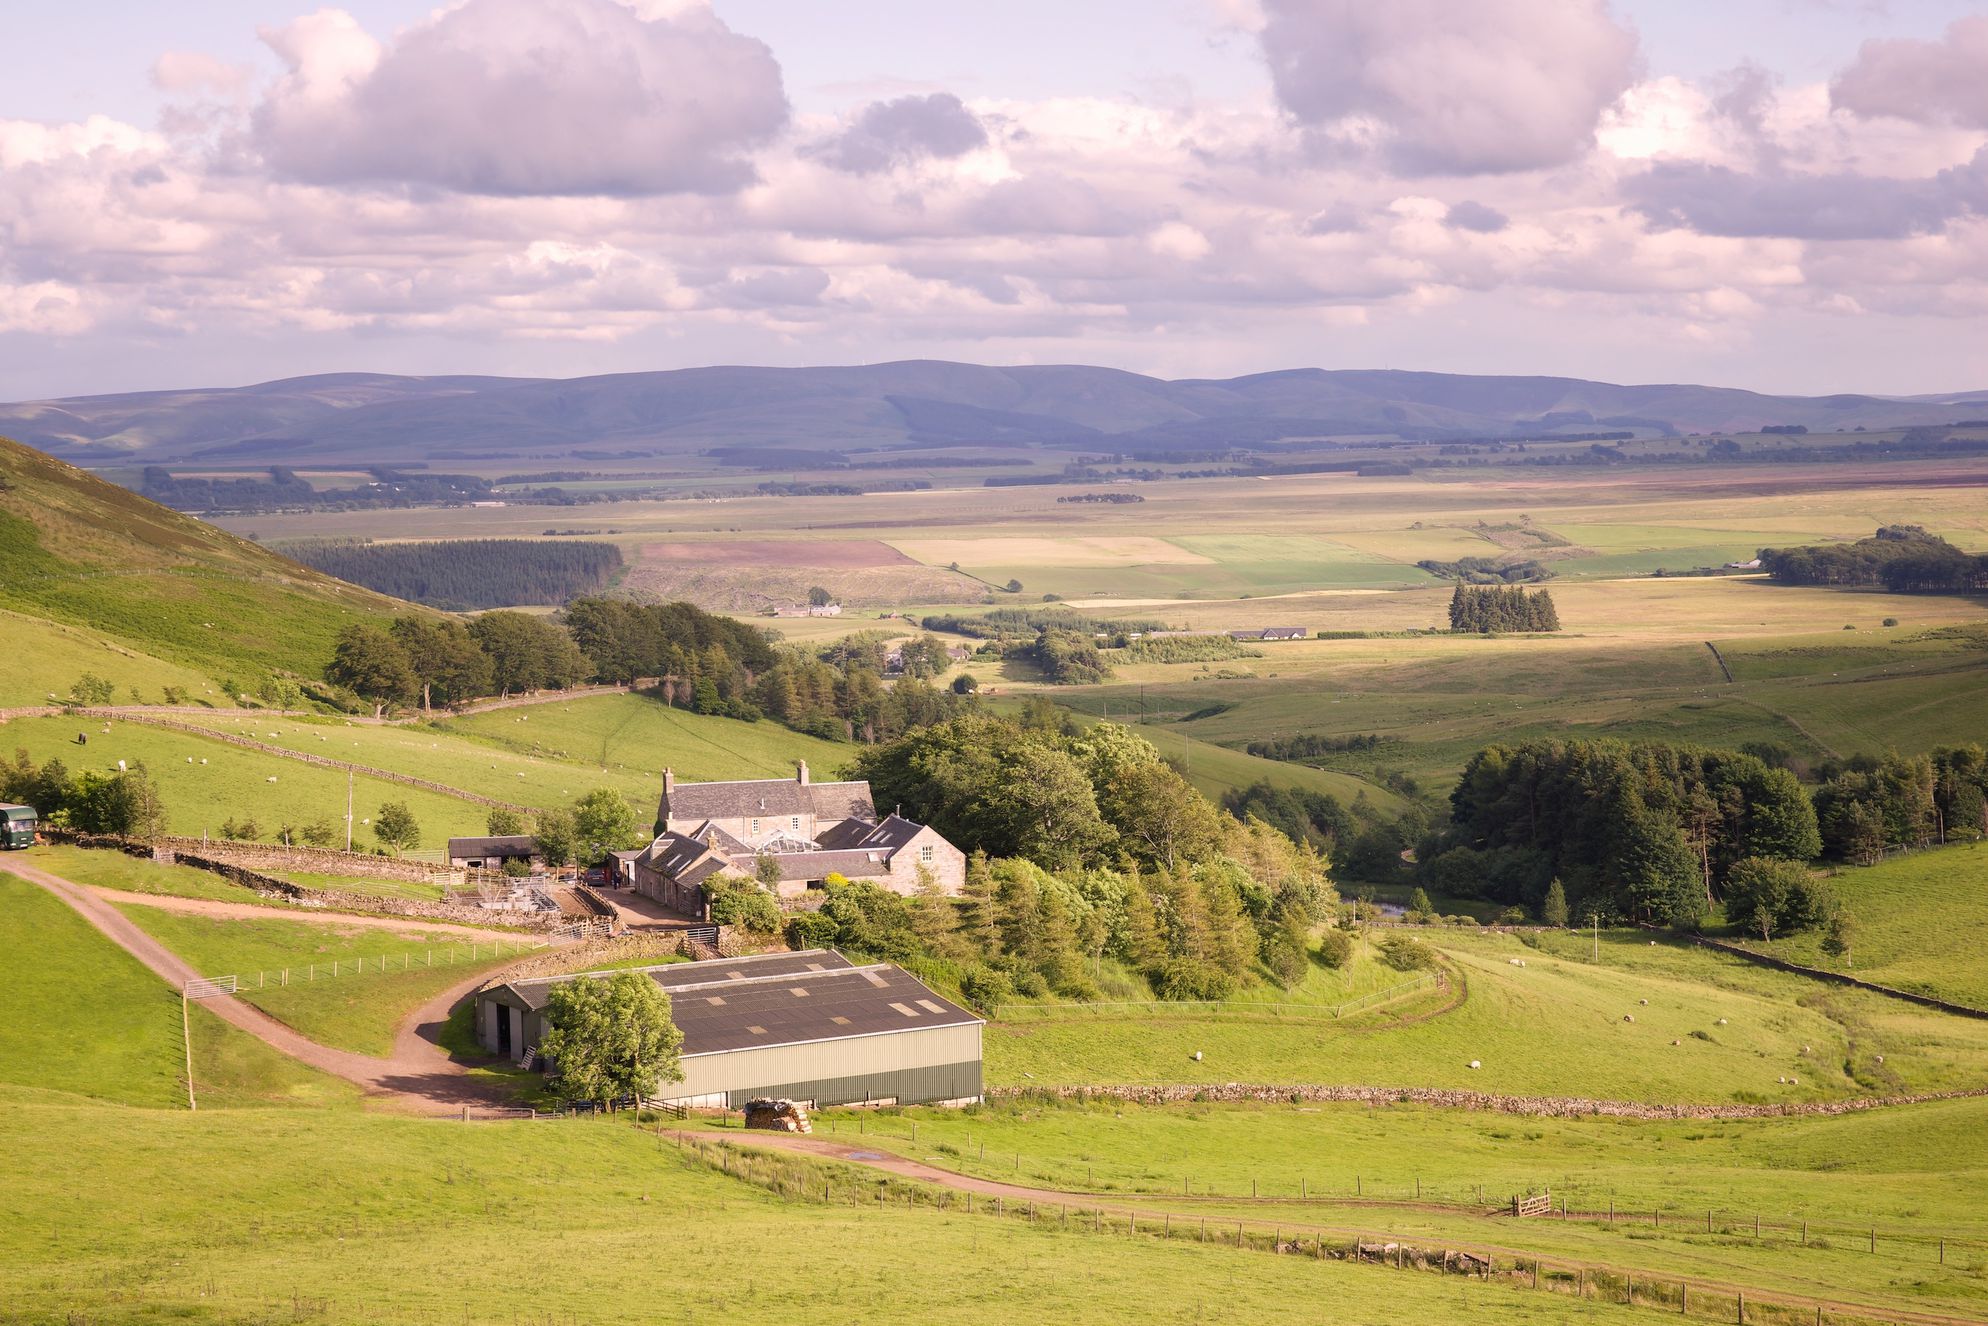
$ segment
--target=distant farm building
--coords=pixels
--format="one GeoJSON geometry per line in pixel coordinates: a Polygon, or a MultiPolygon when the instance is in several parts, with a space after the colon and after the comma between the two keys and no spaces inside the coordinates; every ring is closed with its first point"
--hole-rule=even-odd
{"type": "Polygon", "coordinates": [[[527,834],[450,838],[447,844],[447,856],[450,867],[497,870],[513,860],[529,862],[541,856],[536,840],[527,834]]]}
{"type": "MultiPolygon", "coordinates": [[[[858,966],[829,949],[642,967],[671,996],[674,1022],[683,1034],[683,1082],[660,1084],[657,1098],[687,1107],[740,1108],[755,1097],[781,1097],[815,1107],[842,1104],[971,1103],[982,1096],[982,1019],[940,997],[904,970],[885,964],[858,966]]],[[[499,983],[481,990],[476,997],[477,1037],[486,1049],[522,1063],[540,1044],[547,1029],[544,1013],[553,988],[564,981],[600,978],[614,973],[596,972],[499,983]]]]}
{"type": "Polygon", "coordinates": [[[1256,629],[1230,630],[1226,634],[1238,641],[1277,641],[1300,640],[1306,638],[1306,629],[1302,627],[1287,626],[1256,629]]]}
{"type": "Polygon", "coordinates": [[[1734,561],[1724,564],[1725,569],[1734,570],[1759,570],[1762,565],[1760,558],[1756,558],[1740,561],[1734,561]]]}
{"type": "Polygon", "coordinates": [[[656,819],[660,832],[629,868],[635,891],[683,914],[704,915],[706,881],[724,872],[755,878],[765,860],[779,871],[775,893],[784,901],[797,901],[832,875],[873,883],[907,896],[918,892],[929,882],[948,894],[957,894],[965,883],[965,854],[932,828],[894,814],[878,816],[867,781],[813,783],[807,764],[799,761],[794,779],[679,784],[667,768],[656,819]]]}
{"type": "Polygon", "coordinates": [[[779,617],[800,618],[818,618],[839,617],[843,611],[839,602],[819,605],[809,604],[794,604],[778,606],[774,610],[774,615],[779,617]]]}

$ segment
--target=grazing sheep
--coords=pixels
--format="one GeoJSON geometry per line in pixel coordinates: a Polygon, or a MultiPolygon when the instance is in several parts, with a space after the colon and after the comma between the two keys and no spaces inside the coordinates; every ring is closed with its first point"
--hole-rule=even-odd
{"type": "Polygon", "coordinates": [[[1481,1069],[1481,1061],[1473,1059],[1475,1060],[1470,1061],[1468,1067],[1473,1070],[1481,1069]]]}

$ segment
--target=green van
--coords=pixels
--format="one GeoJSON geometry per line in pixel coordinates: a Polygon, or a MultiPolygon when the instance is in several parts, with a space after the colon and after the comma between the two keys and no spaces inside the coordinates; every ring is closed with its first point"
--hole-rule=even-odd
{"type": "Polygon", "coordinates": [[[37,821],[37,814],[34,808],[24,805],[0,803],[0,849],[25,849],[34,846],[37,821]]]}

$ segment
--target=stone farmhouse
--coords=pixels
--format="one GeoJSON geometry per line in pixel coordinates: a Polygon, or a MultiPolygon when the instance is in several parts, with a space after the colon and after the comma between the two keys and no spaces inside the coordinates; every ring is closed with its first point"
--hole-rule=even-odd
{"type": "Polygon", "coordinates": [[[724,872],[756,877],[762,860],[772,860],[780,873],[775,892],[784,903],[798,903],[833,873],[911,896],[930,882],[951,896],[960,893],[965,879],[965,854],[933,829],[895,814],[878,816],[867,781],[814,782],[806,763],[799,761],[794,779],[682,783],[666,768],[656,820],[657,836],[632,862],[631,883],[636,892],[678,912],[702,917],[706,910],[705,882],[724,872]]]}

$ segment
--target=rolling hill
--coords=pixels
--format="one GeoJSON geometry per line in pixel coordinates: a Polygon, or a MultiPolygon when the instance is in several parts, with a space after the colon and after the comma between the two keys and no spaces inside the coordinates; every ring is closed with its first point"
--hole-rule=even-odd
{"type": "Polygon", "coordinates": [[[230,388],[148,392],[0,405],[0,431],[85,465],[198,460],[233,465],[432,461],[573,455],[596,451],[664,457],[733,446],[775,446],[823,451],[953,445],[1090,448],[1151,454],[1346,436],[1420,439],[1633,429],[1669,433],[1740,431],[1797,423],[1815,431],[1949,423],[1988,411],[1982,392],[1904,399],[1855,394],[1800,398],[1685,384],[1625,386],[1560,377],[1489,377],[1383,370],[1298,369],[1227,379],[1162,380],[1113,369],[1081,366],[990,367],[929,360],[861,366],[800,368],[714,367],[561,380],[337,374],[230,388]]]}
{"type": "Polygon", "coordinates": [[[420,610],[292,563],[244,539],[167,508],[26,446],[0,438],[0,606],[13,647],[0,662],[0,679],[14,702],[32,701],[75,679],[67,668],[80,662],[123,687],[229,678],[250,687],[275,670],[318,675],[343,624],[420,610]]]}

